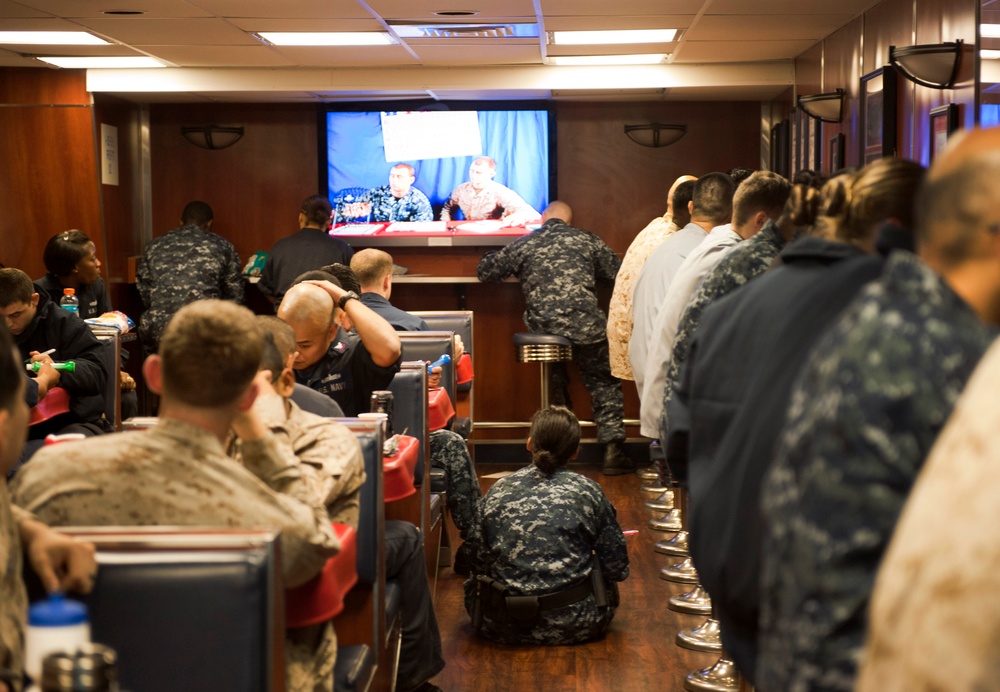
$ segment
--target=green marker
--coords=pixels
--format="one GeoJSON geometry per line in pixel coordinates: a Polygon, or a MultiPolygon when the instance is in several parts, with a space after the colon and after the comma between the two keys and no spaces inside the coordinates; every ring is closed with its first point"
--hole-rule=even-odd
{"type": "MultiPolygon", "coordinates": [[[[75,372],[75,361],[66,361],[68,362],[54,363],[51,364],[53,368],[58,371],[68,372],[72,373],[75,372]]],[[[44,364],[41,362],[36,362],[26,365],[26,368],[31,371],[37,373],[44,364]]]]}

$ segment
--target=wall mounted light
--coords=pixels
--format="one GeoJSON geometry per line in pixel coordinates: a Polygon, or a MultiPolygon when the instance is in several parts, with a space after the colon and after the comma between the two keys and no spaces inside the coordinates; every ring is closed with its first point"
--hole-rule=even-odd
{"type": "Polygon", "coordinates": [[[940,89],[951,88],[956,80],[961,60],[963,41],[936,44],[927,44],[902,47],[889,46],[889,62],[895,67],[909,80],[923,86],[940,89]]]}
{"type": "Polygon", "coordinates": [[[642,125],[624,125],[624,132],[629,139],[642,146],[652,148],[659,148],[669,146],[680,140],[686,133],[686,125],[674,124],[663,124],[655,122],[642,125]]]}
{"type": "Polygon", "coordinates": [[[843,102],[845,93],[843,89],[839,88],[834,91],[815,95],[799,96],[797,100],[798,105],[809,116],[822,122],[835,123],[841,123],[843,115],[843,102]]]}
{"type": "Polygon", "coordinates": [[[228,148],[240,140],[244,134],[244,127],[237,127],[209,125],[205,126],[182,126],[181,133],[189,142],[200,148],[211,150],[218,150],[228,148]]]}

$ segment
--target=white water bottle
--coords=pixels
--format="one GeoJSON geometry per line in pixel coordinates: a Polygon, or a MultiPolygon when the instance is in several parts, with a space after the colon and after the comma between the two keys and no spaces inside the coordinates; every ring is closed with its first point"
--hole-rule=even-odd
{"type": "Polygon", "coordinates": [[[63,294],[64,294],[60,301],[60,307],[78,316],[79,314],[79,299],[76,297],[74,288],[63,288],[63,294]]]}
{"type": "Polygon", "coordinates": [[[64,598],[61,594],[53,593],[46,600],[33,604],[28,611],[28,624],[25,641],[25,672],[35,681],[41,681],[42,661],[48,654],[62,651],[73,654],[82,646],[90,643],[90,627],[86,606],[82,603],[64,598]]]}

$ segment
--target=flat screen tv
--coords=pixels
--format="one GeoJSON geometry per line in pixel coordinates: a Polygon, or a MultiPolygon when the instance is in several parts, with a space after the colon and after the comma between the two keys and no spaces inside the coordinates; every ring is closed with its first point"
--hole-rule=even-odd
{"type": "MultiPolygon", "coordinates": [[[[337,210],[343,200],[355,198],[364,191],[388,184],[390,169],[399,162],[413,166],[415,177],[413,186],[429,197],[435,221],[455,187],[469,180],[469,170],[473,161],[484,156],[496,161],[495,181],[512,189],[536,210],[542,211],[555,195],[554,174],[554,117],[550,109],[537,103],[437,103],[424,111],[406,102],[378,105],[385,110],[373,110],[370,104],[349,109],[331,108],[322,112],[320,125],[321,183],[337,210]]],[[[345,221],[338,213],[335,222],[345,221]]]]}

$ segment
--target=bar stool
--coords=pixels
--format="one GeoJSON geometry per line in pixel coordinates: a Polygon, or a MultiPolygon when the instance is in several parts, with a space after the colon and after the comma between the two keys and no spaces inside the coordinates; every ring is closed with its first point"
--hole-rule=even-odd
{"type": "Polygon", "coordinates": [[[722,652],[720,626],[713,608],[711,616],[701,624],[677,633],[676,644],[680,647],[702,652],[722,652]]]}
{"type": "Polygon", "coordinates": [[[518,362],[540,362],[540,382],[541,386],[540,407],[544,409],[549,406],[551,390],[551,363],[572,360],[572,343],[567,339],[560,336],[527,332],[514,334],[513,339],[518,362]]]}
{"type": "MultiPolygon", "coordinates": [[[[680,562],[665,568],[661,570],[660,577],[668,581],[683,583],[698,583],[698,576],[690,556],[684,555],[680,562]]],[[[675,500],[678,504],[674,511],[679,511],[681,525],[677,532],[686,532],[687,526],[687,512],[688,494],[686,489],[679,489],[679,492],[675,493],[675,500]]],[[[649,524],[652,528],[653,521],[649,524]]]]}
{"type": "Polygon", "coordinates": [[[741,685],[740,675],[733,661],[728,658],[728,654],[724,650],[716,663],[709,667],[691,673],[685,678],[684,689],[690,692],[739,692],[741,685]]]}
{"type": "Polygon", "coordinates": [[[687,592],[670,597],[668,604],[668,608],[673,611],[687,614],[702,615],[709,616],[712,611],[711,597],[699,582],[692,590],[687,592]]]}

